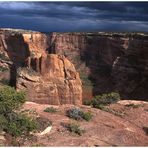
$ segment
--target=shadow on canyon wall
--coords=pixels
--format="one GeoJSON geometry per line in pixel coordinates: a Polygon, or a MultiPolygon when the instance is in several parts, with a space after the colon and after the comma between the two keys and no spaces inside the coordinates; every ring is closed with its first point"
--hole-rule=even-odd
{"type": "MultiPolygon", "coordinates": [[[[148,79],[146,76],[146,71],[144,72],[145,63],[139,63],[141,62],[135,60],[136,56],[132,56],[135,58],[131,59],[133,58],[127,59],[134,63],[128,63],[131,68],[133,68],[136,73],[136,74],[130,72],[131,69],[129,67],[129,72],[127,71],[118,71],[117,75],[113,75],[112,66],[117,57],[121,57],[130,58],[124,53],[126,53],[124,48],[123,48],[122,44],[117,46],[111,43],[113,42],[113,41],[107,38],[103,38],[97,39],[94,38],[93,40],[88,39],[87,42],[89,43],[83,51],[82,49],[80,54],[82,62],[85,62],[86,66],[89,67],[90,71],[88,78],[91,82],[92,88],[92,95],[95,96],[103,93],[118,92],[119,92],[120,95],[122,99],[137,100],[142,100],[146,101],[148,97],[148,92],[147,94],[148,86],[148,79]],[[96,47],[92,47],[96,45],[95,42],[99,43],[99,46],[96,51],[96,47]],[[140,64],[144,64],[142,69],[138,67],[140,64]],[[117,76],[120,79],[116,79],[117,76]]],[[[131,48],[130,42],[127,51],[131,48]]],[[[141,54],[139,58],[140,60],[141,56],[141,54]]],[[[123,61],[122,62],[121,60],[121,66],[123,61]]]]}
{"type": "Polygon", "coordinates": [[[27,62],[26,64],[26,60],[30,55],[30,53],[28,45],[24,40],[22,35],[20,34],[16,34],[14,35],[10,35],[6,36],[5,43],[6,41],[7,48],[5,50],[7,53],[9,57],[9,58],[13,63],[10,67],[10,83],[9,81],[10,86],[16,87],[16,80],[17,74],[17,70],[19,67],[23,67],[26,66],[27,62]]]}
{"type": "MultiPolygon", "coordinates": [[[[86,84],[83,84],[83,91],[86,95],[84,93],[83,99],[89,99],[95,96],[103,93],[107,93],[111,92],[116,91],[120,93],[122,99],[147,100],[148,96],[147,89],[148,91],[148,79],[146,73],[143,69],[136,67],[137,74],[134,74],[125,72],[123,75],[121,70],[116,75],[112,76],[112,67],[113,63],[117,57],[123,57],[128,58],[123,51],[125,50],[122,45],[115,43],[110,39],[106,37],[94,37],[92,38],[86,38],[87,43],[85,48],[79,50],[80,63],[84,62],[87,68],[88,66],[90,73],[84,70],[79,67],[79,62],[74,63],[77,69],[80,73],[82,79],[84,78],[83,82],[86,82],[86,84]],[[118,78],[116,81],[114,80],[117,76],[118,78]]],[[[28,44],[24,40],[22,34],[17,34],[13,36],[7,36],[6,40],[7,48],[6,50],[10,59],[13,63],[10,69],[10,86],[16,86],[17,68],[26,66],[26,59],[31,55],[28,44]]],[[[48,48],[46,50],[49,54],[53,53],[54,54],[57,52],[55,48],[55,38],[53,41],[51,36],[49,36],[50,43],[48,48]]],[[[32,59],[35,61],[31,61],[32,67],[33,69],[39,71],[36,69],[36,59],[32,59]]],[[[129,62],[137,62],[136,65],[140,65],[139,60],[138,62],[134,59],[129,62]]],[[[130,43],[128,47],[130,49],[130,43]]],[[[146,56],[146,54],[142,53],[143,54],[146,56]]],[[[144,64],[146,63],[141,63],[144,64]]]]}
{"type": "MultiPolygon", "coordinates": [[[[80,53],[81,59],[84,63],[85,61],[86,67],[88,67],[90,70],[90,74],[89,72],[88,78],[91,82],[92,90],[92,95],[95,96],[103,93],[107,93],[115,91],[114,86],[111,75],[112,65],[115,58],[116,57],[112,57],[110,58],[107,54],[105,57],[105,53],[102,52],[104,52],[109,48],[110,48],[109,42],[107,38],[96,38],[98,37],[91,39],[87,38],[87,43],[88,43],[83,51],[82,49],[80,53]],[[99,45],[98,47],[96,46],[99,45]]],[[[116,54],[121,56],[121,52],[120,52],[116,54]]]]}

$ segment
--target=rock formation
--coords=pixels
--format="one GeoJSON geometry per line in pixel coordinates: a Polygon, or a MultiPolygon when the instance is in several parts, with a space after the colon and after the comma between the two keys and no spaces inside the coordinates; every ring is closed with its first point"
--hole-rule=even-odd
{"type": "Polygon", "coordinates": [[[122,94],[124,98],[140,99],[147,100],[148,94],[147,96],[148,82],[148,58],[147,60],[148,53],[147,48],[148,50],[148,36],[135,36],[135,37],[129,39],[129,45],[126,51],[125,50],[125,54],[115,60],[113,66],[112,75],[114,79],[116,88],[118,88],[119,92],[122,94]]]}
{"type": "MultiPolygon", "coordinates": [[[[78,73],[77,73],[73,64],[63,56],[52,54],[48,54],[47,50],[49,46],[48,45],[48,36],[38,32],[24,33],[8,31],[6,30],[0,34],[0,46],[1,62],[1,66],[10,68],[9,73],[11,74],[6,78],[10,80],[10,84],[16,87],[17,90],[25,90],[27,94],[29,100],[41,103],[46,103],[59,105],[60,104],[75,104],[77,105],[82,104],[82,90],[81,81],[78,73]],[[13,62],[8,66],[6,59],[9,61],[13,62]]],[[[3,78],[5,74],[2,72],[1,78],[3,78]]]]}
{"type": "Polygon", "coordinates": [[[147,58],[148,52],[147,54],[148,42],[148,35],[144,34],[124,33],[53,33],[54,43],[52,43],[54,50],[52,49],[55,53],[64,55],[75,64],[76,68],[80,73],[80,76],[82,80],[83,86],[83,97],[90,98],[88,97],[106,92],[119,91],[120,95],[125,99],[138,99],[147,100],[148,95],[146,90],[148,89],[147,70],[147,58]]]}
{"type": "Polygon", "coordinates": [[[27,91],[27,95],[29,99],[29,100],[41,103],[53,104],[57,105],[64,104],[74,104],[78,105],[82,104],[82,91],[81,82],[79,76],[79,74],[77,73],[73,64],[63,56],[56,55],[52,54],[47,54],[49,55],[43,56],[40,58],[41,62],[40,72],[36,72],[32,70],[29,68],[19,68],[18,71],[17,83],[16,86],[18,90],[23,90],[27,91]]]}
{"type": "MultiPolygon", "coordinates": [[[[42,76],[46,74],[47,76],[51,71],[48,71],[49,61],[51,62],[51,57],[47,54],[54,54],[63,56],[73,63],[80,75],[82,81],[83,87],[83,99],[87,99],[91,98],[95,95],[107,92],[115,91],[119,91],[119,92],[123,99],[135,99],[146,100],[148,96],[146,92],[148,88],[147,84],[147,61],[148,35],[144,34],[136,33],[138,34],[130,33],[104,33],[100,32],[92,33],[57,33],[45,34],[37,32],[17,30],[0,30],[0,51],[1,55],[5,55],[12,63],[13,61],[13,66],[11,66],[7,63],[1,60],[1,66],[5,64],[10,67],[10,79],[12,84],[14,84],[16,80],[15,79],[16,72],[19,67],[28,67],[28,69],[32,69],[42,76]]],[[[16,82],[19,84],[19,81],[16,82]]]]}

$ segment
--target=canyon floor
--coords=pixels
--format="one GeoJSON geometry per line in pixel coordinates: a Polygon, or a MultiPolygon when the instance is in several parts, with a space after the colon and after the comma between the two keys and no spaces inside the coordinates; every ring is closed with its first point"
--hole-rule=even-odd
{"type": "MultiPolygon", "coordinates": [[[[44,135],[37,133],[33,133],[32,136],[27,137],[23,138],[19,137],[20,138],[15,139],[15,143],[17,140],[17,146],[148,146],[148,103],[143,101],[136,101],[124,100],[114,104],[108,106],[109,110],[108,112],[98,109],[93,108],[90,106],[80,105],[82,106],[76,106],[85,111],[90,111],[93,116],[91,120],[87,122],[88,121],[74,121],[81,125],[79,126],[86,131],[80,136],[74,133],[69,132],[66,128],[62,126],[62,123],[66,124],[67,123],[73,122],[74,120],[66,116],[66,110],[75,107],[74,105],[64,105],[58,106],[43,104],[39,104],[31,102],[26,102],[21,110],[27,112],[32,115],[40,117],[44,120],[48,121],[52,121],[52,126],[51,131],[44,135]],[[48,107],[53,107],[57,109],[57,113],[50,113],[43,111],[48,107]]],[[[6,146],[12,146],[12,139],[8,136],[6,136],[6,146]]],[[[44,131],[44,129],[41,130],[44,131]]],[[[13,142],[14,145],[14,140],[13,142]]]]}

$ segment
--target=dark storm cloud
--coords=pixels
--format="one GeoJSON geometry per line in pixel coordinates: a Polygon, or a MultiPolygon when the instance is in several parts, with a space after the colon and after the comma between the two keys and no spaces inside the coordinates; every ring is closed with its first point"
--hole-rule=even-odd
{"type": "Polygon", "coordinates": [[[101,31],[148,31],[148,2],[0,2],[0,27],[21,28],[25,29],[29,29],[43,31],[101,31]]]}

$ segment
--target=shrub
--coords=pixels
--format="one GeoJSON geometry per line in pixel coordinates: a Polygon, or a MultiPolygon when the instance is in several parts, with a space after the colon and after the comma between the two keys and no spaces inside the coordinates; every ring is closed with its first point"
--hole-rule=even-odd
{"type": "Polygon", "coordinates": [[[80,120],[85,119],[83,120],[89,121],[92,117],[91,113],[89,112],[84,112],[78,108],[73,108],[68,110],[67,111],[67,116],[76,120],[80,120]]]}
{"type": "Polygon", "coordinates": [[[14,88],[7,86],[6,86],[0,89],[0,112],[1,114],[6,113],[12,112],[12,110],[15,110],[19,108],[25,101],[25,93],[23,92],[17,92],[14,88]]]}
{"type": "Polygon", "coordinates": [[[85,131],[84,129],[81,129],[79,124],[75,123],[71,123],[67,125],[67,128],[70,132],[75,133],[81,136],[85,131]]]}
{"type": "Polygon", "coordinates": [[[4,128],[5,130],[7,123],[8,125],[8,122],[5,117],[4,115],[0,115],[0,133],[4,128]]]}
{"type": "Polygon", "coordinates": [[[27,134],[31,131],[35,129],[36,129],[36,123],[30,118],[23,114],[19,114],[14,111],[19,108],[25,101],[25,94],[22,92],[18,92],[13,88],[8,86],[4,86],[6,87],[0,88],[0,129],[5,131],[13,136],[17,137],[18,136],[25,134],[27,134]]]}
{"type": "Polygon", "coordinates": [[[48,107],[43,111],[46,112],[53,113],[57,112],[57,109],[52,107],[48,107]]]}
{"type": "Polygon", "coordinates": [[[17,115],[13,117],[15,118],[8,119],[10,120],[8,125],[6,129],[4,130],[8,131],[6,132],[12,135],[13,136],[18,137],[16,136],[21,136],[22,134],[26,134],[25,135],[29,133],[31,131],[35,130],[37,127],[36,122],[34,121],[30,118],[25,115],[21,115],[20,113],[20,115],[16,114],[17,115]]]}
{"type": "Polygon", "coordinates": [[[68,117],[72,118],[76,120],[81,120],[82,119],[81,114],[82,116],[82,111],[78,108],[73,108],[68,110],[67,109],[67,113],[66,111],[68,117]]]}
{"type": "Polygon", "coordinates": [[[0,66],[0,72],[4,72],[10,70],[8,68],[0,66]]]}
{"type": "Polygon", "coordinates": [[[89,112],[83,112],[82,114],[82,118],[87,121],[90,121],[92,118],[92,114],[89,112]]]}
{"type": "Polygon", "coordinates": [[[100,108],[100,109],[104,107],[102,106],[108,105],[114,103],[115,103],[120,100],[120,95],[118,93],[112,92],[113,93],[104,94],[96,96],[92,101],[92,106],[96,108],[100,108]]]}

